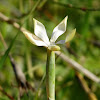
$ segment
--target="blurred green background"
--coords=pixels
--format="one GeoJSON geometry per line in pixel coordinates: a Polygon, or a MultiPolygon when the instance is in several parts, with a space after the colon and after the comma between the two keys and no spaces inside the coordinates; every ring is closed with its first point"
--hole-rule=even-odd
{"type": "MultiPolygon", "coordinates": [[[[86,10],[87,9],[97,8],[97,10],[100,6],[100,0],[0,0],[0,12],[12,19],[13,19],[22,26],[31,32],[34,33],[34,27],[32,19],[33,17],[43,23],[46,28],[49,38],[51,37],[54,27],[62,21],[64,17],[68,15],[68,21],[67,32],[61,36],[58,40],[62,39],[64,40],[68,32],[69,32],[73,29],[76,28],[76,34],[73,40],[65,45],[61,45],[61,50],[63,53],[79,63],[97,76],[100,77],[100,11],[96,11],[86,10]],[[35,4],[39,1],[38,5],[35,4]],[[28,12],[33,11],[30,13],[28,12]],[[34,8],[36,6],[35,10],[34,8]]],[[[45,73],[46,55],[46,48],[42,47],[38,47],[30,43],[23,34],[11,25],[7,23],[0,20],[0,32],[3,36],[3,37],[9,47],[11,43],[16,34],[19,33],[19,34],[14,42],[11,50],[10,51],[18,66],[21,68],[25,75],[27,80],[31,85],[37,89],[39,90],[37,91],[32,92],[34,91],[29,90],[29,97],[28,97],[25,92],[21,100],[46,100],[45,77],[43,82],[41,82],[45,73]]],[[[96,100],[94,99],[89,99],[87,94],[82,87],[80,83],[77,79],[75,74],[75,70],[71,68],[72,67],[60,58],[58,56],[56,59],[56,100],[96,100]]],[[[11,95],[17,100],[18,94],[18,88],[16,88],[17,84],[16,79],[9,59],[8,56],[2,68],[0,68],[0,85],[5,91],[11,95]]],[[[85,80],[87,83],[92,92],[97,96],[98,100],[100,100],[100,84],[98,84],[92,81],[83,75],[85,80]]],[[[5,53],[5,49],[4,46],[0,40],[0,60],[5,53]]],[[[0,100],[9,100],[9,98],[5,95],[0,92],[0,100]]]]}

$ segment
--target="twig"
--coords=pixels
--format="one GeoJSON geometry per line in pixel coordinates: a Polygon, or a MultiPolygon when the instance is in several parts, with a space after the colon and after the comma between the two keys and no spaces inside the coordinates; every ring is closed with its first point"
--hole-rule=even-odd
{"type": "Polygon", "coordinates": [[[4,90],[0,85],[0,91],[10,99],[13,100],[15,100],[13,97],[6,92],[4,90]]]}
{"type": "MultiPolygon", "coordinates": [[[[27,82],[24,74],[20,68],[20,67],[17,66],[11,54],[9,54],[10,61],[13,68],[13,70],[15,74],[17,82],[19,86],[17,87],[23,87],[21,88],[28,89],[26,88],[33,90],[34,90],[32,86],[27,82]]],[[[0,37],[1,41],[6,49],[7,49],[7,45],[0,31],[0,37]]]]}
{"type": "MultiPolygon", "coordinates": [[[[12,19],[10,19],[6,16],[0,12],[0,20],[8,23],[9,24],[13,25],[16,29],[20,30],[22,33],[27,32],[32,33],[30,32],[24,28],[23,27],[19,27],[21,26],[12,19]]],[[[39,39],[34,35],[32,36],[36,39],[39,39]]]]}
{"type": "MultiPolygon", "coordinates": [[[[80,72],[81,72],[90,79],[94,81],[95,82],[100,83],[100,79],[95,75],[86,69],[81,65],[79,64],[75,61],[68,57],[62,53],[60,52],[56,52],[56,54],[60,56],[61,60],[62,59],[71,65],[72,67],[80,72]]],[[[27,32],[31,33],[32,34],[31,32],[22,27],[21,29],[20,26],[20,25],[14,21],[11,20],[6,16],[1,13],[0,14],[0,19],[5,22],[6,22],[12,25],[17,29],[19,29],[22,33],[27,32]],[[9,22],[10,22],[11,23],[9,23],[9,22]]],[[[33,38],[38,39],[40,38],[37,38],[33,33],[33,38]]]]}
{"type": "Polygon", "coordinates": [[[59,2],[53,1],[49,1],[52,3],[57,4],[61,6],[74,9],[84,11],[84,12],[89,11],[100,11],[100,8],[92,8],[80,7],[73,6],[72,4],[66,4],[59,2]]]}
{"type": "Polygon", "coordinates": [[[90,79],[94,81],[95,82],[100,83],[100,79],[95,75],[86,69],[81,65],[67,56],[59,51],[57,51],[56,54],[60,56],[63,60],[70,64],[73,68],[80,72],[81,72],[90,79]]]}
{"type": "Polygon", "coordinates": [[[90,40],[89,42],[95,46],[99,48],[100,48],[100,41],[94,40],[90,40]]]}
{"type": "Polygon", "coordinates": [[[81,74],[80,73],[76,71],[76,76],[82,87],[87,94],[89,98],[89,100],[97,100],[97,99],[96,95],[92,92],[88,86],[88,85],[81,74]]]}

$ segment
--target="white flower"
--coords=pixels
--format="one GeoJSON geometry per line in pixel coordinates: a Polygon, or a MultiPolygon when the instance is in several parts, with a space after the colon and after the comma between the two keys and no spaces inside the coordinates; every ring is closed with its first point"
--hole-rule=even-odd
{"type": "Polygon", "coordinates": [[[36,36],[40,38],[40,40],[34,39],[32,34],[27,32],[24,32],[25,36],[29,39],[30,42],[38,46],[44,46],[49,49],[52,50],[57,51],[55,50],[60,50],[60,47],[56,45],[59,44],[63,44],[70,41],[74,37],[76,30],[77,29],[72,30],[72,32],[68,34],[65,40],[61,40],[57,42],[56,43],[57,38],[63,34],[66,30],[68,16],[66,16],[62,22],[61,20],[61,23],[56,26],[53,31],[50,41],[49,40],[48,36],[47,35],[46,30],[43,24],[35,19],[33,17],[34,25],[34,32],[36,36]]]}

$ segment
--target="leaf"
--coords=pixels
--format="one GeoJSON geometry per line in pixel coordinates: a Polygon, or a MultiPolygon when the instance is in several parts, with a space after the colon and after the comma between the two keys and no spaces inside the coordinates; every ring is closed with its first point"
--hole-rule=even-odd
{"type": "Polygon", "coordinates": [[[11,42],[11,43],[8,48],[5,52],[5,53],[0,60],[0,70],[2,68],[7,57],[15,41],[19,33],[16,34],[16,35],[11,42]]]}

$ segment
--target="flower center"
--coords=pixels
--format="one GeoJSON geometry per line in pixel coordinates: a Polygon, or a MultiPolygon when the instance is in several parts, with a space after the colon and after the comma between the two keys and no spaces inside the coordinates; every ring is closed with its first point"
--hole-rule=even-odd
{"type": "Polygon", "coordinates": [[[53,42],[52,41],[48,47],[49,50],[54,51],[59,51],[60,49],[60,47],[54,44],[56,43],[53,42]]]}

